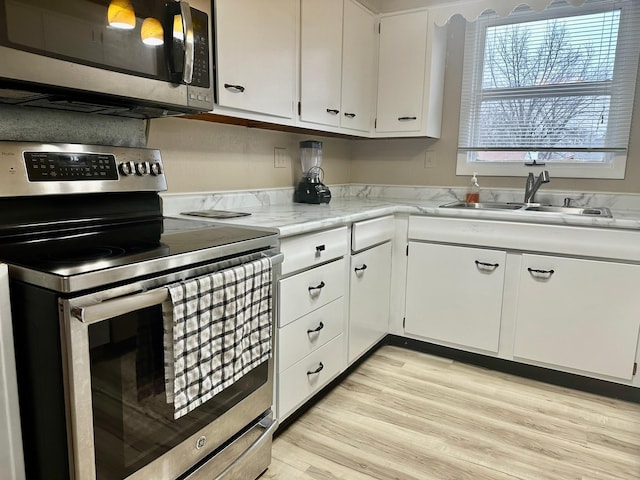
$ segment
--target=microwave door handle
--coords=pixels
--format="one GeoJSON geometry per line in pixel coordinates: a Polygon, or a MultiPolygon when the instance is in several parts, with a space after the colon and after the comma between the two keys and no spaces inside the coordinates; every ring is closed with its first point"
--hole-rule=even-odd
{"type": "Polygon", "coordinates": [[[193,77],[194,64],[195,58],[194,35],[193,24],[190,5],[185,1],[181,1],[179,2],[182,21],[184,40],[184,58],[183,81],[186,84],[191,84],[193,77]]]}

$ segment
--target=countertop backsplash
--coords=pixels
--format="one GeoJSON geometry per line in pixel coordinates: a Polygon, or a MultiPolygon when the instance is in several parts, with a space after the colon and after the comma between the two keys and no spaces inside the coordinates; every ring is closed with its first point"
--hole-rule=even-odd
{"type": "MultiPolygon", "coordinates": [[[[264,207],[292,203],[294,188],[286,188],[240,191],[224,191],[178,194],[163,194],[165,215],[177,215],[184,211],[209,209],[230,210],[264,207]]],[[[396,202],[442,204],[464,200],[466,192],[465,187],[433,187],[377,185],[345,184],[345,185],[330,185],[332,199],[343,198],[387,200],[396,202]]],[[[590,193],[567,191],[557,191],[542,188],[535,197],[537,203],[556,205],[563,205],[565,198],[570,198],[574,206],[606,207],[612,210],[640,210],[640,195],[624,193],[590,193]]],[[[480,196],[481,202],[523,202],[524,189],[492,189],[486,188],[481,190],[480,196]]]]}

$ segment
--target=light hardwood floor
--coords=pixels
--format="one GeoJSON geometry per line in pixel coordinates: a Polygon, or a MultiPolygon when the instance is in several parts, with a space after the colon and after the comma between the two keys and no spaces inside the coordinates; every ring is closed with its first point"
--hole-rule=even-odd
{"type": "Polygon", "coordinates": [[[272,465],[261,479],[296,480],[369,480],[373,479],[422,480],[436,479],[469,480],[495,479],[500,480],[640,480],[640,405],[550,385],[396,347],[383,346],[310,410],[275,439],[272,465]]]}

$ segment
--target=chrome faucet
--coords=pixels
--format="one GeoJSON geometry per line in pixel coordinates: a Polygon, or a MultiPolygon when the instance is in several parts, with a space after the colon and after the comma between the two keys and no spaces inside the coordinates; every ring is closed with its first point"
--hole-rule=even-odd
{"type": "Polygon", "coordinates": [[[549,172],[545,170],[541,172],[537,179],[534,179],[534,175],[531,171],[528,175],[526,182],[524,198],[524,203],[533,203],[535,195],[538,190],[542,184],[550,182],[549,172]]]}

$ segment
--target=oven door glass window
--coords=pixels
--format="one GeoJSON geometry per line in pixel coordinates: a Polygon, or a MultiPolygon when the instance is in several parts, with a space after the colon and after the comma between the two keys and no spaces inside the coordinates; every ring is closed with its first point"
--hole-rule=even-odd
{"type": "Polygon", "coordinates": [[[170,81],[166,52],[173,46],[180,50],[183,42],[179,30],[167,37],[171,42],[171,46],[165,45],[165,30],[174,26],[167,27],[168,19],[164,2],[153,0],[58,0],[54,2],[47,0],[0,0],[0,44],[45,56],[134,75],[166,81],[170,81]]]}
{"type": "Polygon", "coordinates": [[[165,390],[163,344],[163,323],[160,305],[140,310],[89,326],[92,393],[97,480],[121,480],[140,469],[207,425],[221,416],[232,407],[268,381],[268,362],[257,367],[207,402],[181,418],[173,420],[173,404],[167,403],[165,390]]]}

